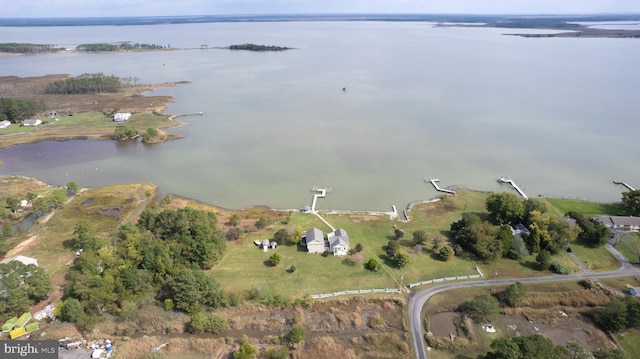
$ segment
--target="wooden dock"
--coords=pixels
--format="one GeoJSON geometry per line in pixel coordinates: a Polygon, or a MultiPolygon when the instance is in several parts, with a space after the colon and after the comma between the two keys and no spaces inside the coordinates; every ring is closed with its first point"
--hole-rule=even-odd
{"type": "Polygon", "coordinates": [[[500,183],[507,183],[511,185],[523,198],[528,199],[528,197],[518,186],[513,180],[505,177],[500,177],[496,180],[500,183]]]}
{"type": "Polygon", "coordinates": [[[425,178],[425,182],[429,182],[433,185],[436,190],[440,192],[447,193],[455,195],[456,193],[455,191],[446,189],[440,188],[437,183],[437,182],[441,181],[439,179],[429,178],[425,178]]]}
{"type": "Polygon", "coordinates": [[[635,191],[635,189],[633,187],[626,183],[622,181],[619,181],[613,180],[613,183],[617,185],[621,185],[625,187],[631,191],[635,191]]]}

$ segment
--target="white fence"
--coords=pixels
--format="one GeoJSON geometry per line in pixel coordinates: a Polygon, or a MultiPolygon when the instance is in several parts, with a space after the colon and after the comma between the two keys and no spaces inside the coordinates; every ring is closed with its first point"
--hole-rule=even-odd
{"type": "Polygon", "coordinates": [[[473,279],[482,278],[483,274],[480,270],[478,266],[476,266],[476,270],[479,274],[471,275],[457,275],[454,277],[448,277],[433,279],[416,283],[413,283],[409,284],[409,288],[411,288],[427,284],[431,284],[441,282],[454,280],[467,279],[473,279]]]}
{"type": "Polygon", "coordinates": [[[380,293],[401,293],[401,289],[399,288],[392,289],[388,288],[382,289],[367,289],[351,290],[347,290],[339,292],[335,292],[326,294],[321,294],[311,295],[311,297],[315,299],[331,297],[353,294],[357,294],[380,293]]]}

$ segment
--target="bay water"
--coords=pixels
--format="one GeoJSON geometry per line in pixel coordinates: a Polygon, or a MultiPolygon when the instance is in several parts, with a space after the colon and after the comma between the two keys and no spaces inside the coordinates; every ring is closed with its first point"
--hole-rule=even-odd
{"type": "Polygon", "coordinates": [[[174,114],[204,111],[205,115],[181,118],[185,125],[169,131],[186,136],[181,140],[152,145],[98,141],[43,142],[0,149],[0,173],[31,176],[58,186],[73,180],[86,187],[147,180],[158,184],[161,193],[170,193],[233,209],[262,205],[282,209],[310,206],[313,186],[330,187],[332,192],[318,203],[318,209],[388,211],[393,203],[401,210],[410,202],[438,195],[425,177],[440,178],[440,186],[459,185],[481,190],[513,191],[495,180],[502,175],[513,178],[530,197],[542,195],[573,197],[606,202],[619,201],[624,188],[611,183],[620,179],[640,188],[640,146],[636,145],[639,125],[640,42],[636,39],[597,39],[525,38],[504,35],[507,29],[438,27],[422,22],[312,22],[216,23],[137,26],[31,27],[0,27],[1,41],[56,44],[71,48],[82,43],[127,41],[160,44],[190,50],[107,54],[74,53],[0,57],[0,76],[33,76],[63,73],[75,75],[100,72],[150,83],[187,80],[192,83],[154,90],[151,94],[175,96],[166,113],[174,114]],[[255,52],[214,49],[243,42],[296,48],[280,52],[255,52]]]}

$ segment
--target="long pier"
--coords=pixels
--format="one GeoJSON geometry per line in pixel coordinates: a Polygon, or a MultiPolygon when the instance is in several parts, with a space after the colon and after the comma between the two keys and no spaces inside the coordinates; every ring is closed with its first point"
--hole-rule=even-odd
{"type": "Polygon", "coordinates": [[[626,183],[622,181],[619,181],[613,180],[613,183],[617,185],[621,185],[625,187],[631,191],[635,191],[635,189],[633,187],[626,183]]]}
{"type": "Polygon", "coordinates": [[[446,189],[440,188],[437,183],[437,182],[441,181],[439,179],[429,178],[425,178],[425,182],[430,182],[434,187],[437,191],[451,194],[455,195],[456,193],[455,191],[446,189]]]}
{"type": "Polygon", "coordinates": [[[507,183],[511,185],[523,198],[528,199],[528,197],[518,186],[513,180],[505,177],[500,177],[496,180],[500,183],[507,183]]]}
{"type": "Polygon", "coordinates": [[[175,115],[170,116],[168,119],[171,121],[172,121],[177,118],[191,116],[200,116],[204,115],[204,112],[195,112],[191,113],[187,113],[175,115]]]}

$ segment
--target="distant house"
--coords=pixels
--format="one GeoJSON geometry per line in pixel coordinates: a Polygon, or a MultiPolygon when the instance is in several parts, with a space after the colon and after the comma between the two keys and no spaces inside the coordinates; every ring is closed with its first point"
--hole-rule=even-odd
{"type": "Polygon", "coordinates": [[[12,257],[3,260],[1,263],[5,264],[13,261],[17,261],[21,262],[26,265],[33,264],[37,266],[38,264],[37,259],[20,255],[12,257]]]}
{"type": "Polygon", "coordinates": [[[511,231],[514,237],[517,237],[522,238],[523,233],[524,234],[528,236],[529,234],[530,236],[530,232],[521,222],[514,227],[511,227],[511,231]]]}
{"type": "Polygon", "coordinates": [[[112,115],[112,120],[116,122],[122,122],[126,121],[130,118],[131,114],[132,113],[114,113],[116,114],[112,115]]]}
{"type": "Polygon", "coordinates": [[[37,126],[41,124],[43,122],[39,119],[27,119],[23,121],[23,126],[37,126]]]}
{"type": "Polygon", "coordinates": [[[47,117],[53,118],[57,116],[57,112],[53,111],[48,113],[47,112],[47,117]]]}
{"type": "Polygon", "coordinates": [[[630,287],[629,293],[634,296],[639,297],[640,297],[640,287],[632,287],[631,289],[630,287]]]}
{"type": "Polygon", "coordinates": [[[601,216],[595,218],[595,220],[605,225],[609,228],[614,230],[625,231],[640,231],[640,217],[626,216],[601,216]]]}
{"type": "Polygon", "coordinates": [[[303,239],[302,243],[306,246],[309,253],[323,253],[326,247],[325,244],[324,235],[322,231],[314,227],[303,234],[303,239]]]}
{"type": "Polygon", "coordinates": [[[339,228],[335,231],[328,234],[329,249],[333,254],[335,256],[342,256],[346,255],[349,250],[349,237],[344,229],[339,228]]]}
{"type": "Polygon", "coordinates": [[[270,241],[268,239],[264,239],[262,243],[262,247],[264,252],[267,252],[270,246],[270,241]]]}
{"type": "Polygon", "coordinates": [[[10,126],[11,124],[11,122],[7,120],[2,120],[4,121],[0,121],[0,128],[6,128],[10,126]]]}

